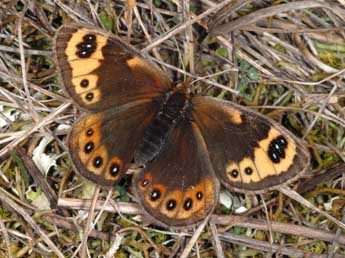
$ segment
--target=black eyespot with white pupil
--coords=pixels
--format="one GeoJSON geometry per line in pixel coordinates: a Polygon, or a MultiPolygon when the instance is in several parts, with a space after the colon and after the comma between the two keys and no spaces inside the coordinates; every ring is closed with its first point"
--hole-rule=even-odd
{"type": "Polygon", "coordinates": [[[83,79],[82,81],[81,79],[80,85],[82,88],[86,88],[89,84],[89,80],[87,79],[83,79]]]}
{"type": "Polygon", "coordinates": [[[287,147],[287,143],[288,144],[286,139],[282,136],[279,136],[277,139],[278,144],[283,147],[287,147]]]}
{"type": "Polygon", "coordinates": [[[160,198],[161,194],[159,190],[158,189],[154,189],[151,193],[151,200],[154,201],[158,200],[160,198]]]}
{"type": "Polygon", "coordinates": [[[245,172],[247,175],[251,175],[253,173],[253,169],[251,167],[247,167],[245,168],[245,172]]]}
{"type": "Polygon", "coordinates": [[[191,198],[187,198],[184,203],[184,206],[183,206],[186,211],[190,210],[192,208],[193,202],[191,198]]]}
{"type": "Polygon", "coordinates": [[[93,131],[94,130],[91,129],[87,130],[86,135],[88,136],[92,136],[93,135],[93,131]]]}
{"type": "Polygon", "coordinates": [[[236,169],[232,169],[231,171],[231,175],[233,178],[237,178],[239,174],[239,171],[236,169]]]}
{"type": "Polygon", "coordinates": [[[85,96],[86,100],[91,101],[93,99],[94,95],[93,93],[87,93],[86,98],[85,96]]]}
{"type": "Polygon", "coordinates": [[[199,191],[198,193],[197,191],[196,197],[199,201],[200,200],[203,198],[203,193],[199,191]]]}
{"type": "Polygon", "coordinates": [[[168,201],[167,204],[166,208],[169,210],[171,210],[175,209],[176,205],[176,200],[172,199],[168,201]]]}
{"type": "Polygon", "coordinates": [[[87,154],[91,152],[92,152],[92,151],[94,148],[94,143],[91,141],[87,143],[84,148],[85,153],[87,153],[87,154]]]}
{"type": "Polygon", "coordinates": [[[285,137],[281,136],[278,136],[278,137],[272,140],[269,146],[268,153],[268,155],[272,162],[277,163],[279,163],[282,158],[283,160],[286,156],[286,154],[285,152],[288,145],[288,143],[285,137]]]}
{"type": "Polygon", "coordinates": [[[80,43],[76,45],[77,50],[76,55],[81,58],[87,58],[91,56],[95,51],[97,47],[96,36],[92,34],[88,34],[83,37],[83,42],[80,43]]]}
{"type": "Polygon", "coordinates": [[[120,168],[119,164],[115,163],[114,163],[110,166],[109,171],[109,172],[112,176],[116,177],[118,174],[120,170],[120,168]]]}
{"type": "Polygon", "coordinates": [[[96,36],[93,34],[88,34],[84,36],[83,39],[85,42],[91,42],[89,43],[96,42],[96,36]]]}
{"type": "Polygon", "coordinates": [[[102,166],[103,160],[100,156],[98,156],[94,158],[93,163],[94,167],[98,168],[102,166]]]}
{"type": "Polygon", "coordinates": [[[149,181],[146,179],[144,179],[141,184],[144,188],[145,187],[149,184],[149,181]]]}

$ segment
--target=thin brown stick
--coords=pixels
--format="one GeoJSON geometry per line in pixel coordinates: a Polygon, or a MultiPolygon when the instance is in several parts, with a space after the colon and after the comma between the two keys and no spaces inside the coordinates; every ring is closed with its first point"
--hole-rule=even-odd
{"type": "MultiPolygon", "coordinates": [[[[231,233],[221,233],[220,235],[220,239],[224,241],[237,244],[246,246],[257,250],[261,250],[270,253],[285,255],[289,257],[298,257],[302,258],[306,257],[321,258],[325,258],[328,256],[326,255],[321,255],[300,250],[301,249],[290,248],[282,245],[274,244],[266,243],[268,242],[258,240],[251,238],[246,237],[231,233]]],[[[336,256],[333,257],[338,258],[344,257],[340,255],[335,255],[336,256]]]]}
{"type": "Polygon", "coordinates": [[[216,225],[214,224],[212,220],[211,220],[209,224],[210,224],[211,232],[213,237],[212,241],[214,245],[215,251],[216,249],[217,258],[225,258],[225,257],[221,243],[219,238],[219,234],[218,234],[216,225]]]}
{"type": "Polygon", "coordinates": [[[98,185],[96,185],[94,191],[92,201],[89,210],[87,221],[85,226],[84,233],[82,241],[80,245],[81,246],[80,251],[80,256],[81,258],[85,258],[87,254],[87,242],[90,231],[92,230],[91,225],[93,220],[95,209],[95,208],[99,194],[101,187],[98,185]]]}
{"type": "Polygon", "coordinates": [[[11,248],[10,239],[8,233],[8,231],[1,217],[0,218],[0,227],[1,233],[3,236],[4,241],[5,239],[5,243],[7,250],[7,254],[9,258],[12,258],[13,257],[11,248]]]}
{"type": "Polygon", "coordinates": [[[198,239],[200,235],[205,227],[207,223],[210,218],[210,215],[208,215],[204,220],[198,227],[194,233],[192,237],[185,248],[181,254],[180,258],[186,258],[188,257],[190,253],[192,248],[198,239]]]}

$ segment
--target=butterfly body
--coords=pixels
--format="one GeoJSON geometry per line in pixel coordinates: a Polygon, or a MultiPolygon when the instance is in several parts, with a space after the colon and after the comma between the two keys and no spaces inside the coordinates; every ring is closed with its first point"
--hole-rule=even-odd
{"type": "Polygon", "coordinates": [[[153,160],[158,154],[164,145],[171,131],[174,127],[176,123],[183,119],[186,120],[190,120],[191,118],[190,112],[188,112],[190,109],[190,103],[187,99],[186,94],[184,88],[167,94],[163,100],[157,100],[155,101],[160,107],[159,111],[153,120],[148,126],[145,130],[143,139],[136,150],[134,158],[135,162],[139,164],[144,164],[148,162],[153,160]]]}
{"type": "Polygon", "coordinates": [[[74,125],[69,136],[68,145],[74,166],[83,176],[102,186],[113,186],[123,177],[133,159],[136,163],[145,164],[143,171],[134,176],[134,190],[145,211],[159,223],[172,226],[188,226],[200,221],[213,211],[217,203],[220,183],[231,190],[243,192],[259,192],[277,188],[282,184],[294,180],[306,169],[309,162],[309,155],[304,145],[290,132],[274,121],[247,108],[235,104],[231,102],[203,96],[189,96],[184,88],[173,87],[173,83],[153,64],[141,56],[139,52],[115,36],[94,28],[78,25],[67,25],[58,30],[55,40],[54,53],[65,90],[78,106],[86,112],[74,125]]]}

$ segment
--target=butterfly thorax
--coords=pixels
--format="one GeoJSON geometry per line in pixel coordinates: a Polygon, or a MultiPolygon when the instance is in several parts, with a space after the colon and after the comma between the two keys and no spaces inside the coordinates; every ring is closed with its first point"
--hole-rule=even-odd
{"type": "Polygon", "coordinates": [[[181,91],[176,91],[166,95],[163,100],[157,102],[159,106],[160,104],[160,109],[156,116],[151,123],[145,130],[142,142],[138,147],[136,151],[134,159],[136,164],[144,164],[148,162],[153,160],[159,153],[168,138],[171,131],[178,122],[184,119],[189,120],[190,116],[190,103],[187,97],[185,92],[181,91]]]}

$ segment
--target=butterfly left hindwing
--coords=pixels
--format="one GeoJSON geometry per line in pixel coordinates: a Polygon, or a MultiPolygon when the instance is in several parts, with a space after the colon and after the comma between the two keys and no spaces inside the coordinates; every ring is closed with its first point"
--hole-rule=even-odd
{"type": "Polygon", "coordinates": [[[192,99],[193,107],[193,119],[199,127],[206,144],[211,161],[217,175],[223,184],[231,190],[244,191],[264,191],[279,186],[279,185],[295,178],[303,172],[309,163],[309,156],[305,147],[288,131],[274,121],[243,107],[230,102],[209,97],[196,97],[192,99]]]}
{"type": "Polygon", "coordinates": [[[136,147],[142,140],[145,128],[149,125],[158,111],[157,105],[150,101],[142,101],[128,105],[117,110],[112,109],[102,112],[82,116],[74,125],[69,137],[68,144],[71,157],[75,166],[81,175],[98,184],[105,186],[112,186],[122,178],[132,161],[136,147]]]}

